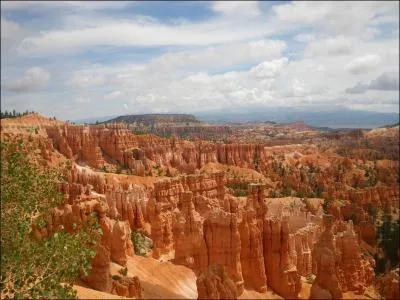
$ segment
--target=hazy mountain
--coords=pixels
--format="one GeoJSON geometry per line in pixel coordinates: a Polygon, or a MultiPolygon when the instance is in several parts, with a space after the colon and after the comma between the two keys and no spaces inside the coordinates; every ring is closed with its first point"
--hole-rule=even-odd
{"type": "Polygon", "coordinates": [[[212,111],[199,113],[195,113],[191,115],[183,114],[153,114],[139,115],[113,116],[95,117],[71,121],[80,124],[110,121],[114,122],[138,118],[146,118],[149,116],[189,116],[192,118],[196,118],[201,121],[223,123],[227,122],[232,123],[259,122],[264,122],[268,121],[282,123],[288,123],[300,120],[311,126],[338,128],[372,128],[381,127],[390,124],[397,124],[399,121],[399,113],[385,113],[365,111],[358,110],[340,109],[329,111],[308,111],[291,108],[264,108],[253,109],[231,110],[227,109],[223,111],[212,111]]]}
{"type": "Polygon", "coordinates": [[[100,117],[93,117],[82,119],[74,120],[70,120],[70,121],[75,123],[78,124],[91,123],[89,124],[96,123],[96,121],[101,122],[103,122],[111,119],[117,117],[115,116],[104,116],[100,117]]]}
{"type": "Polygon", "coordinates": [[[373,128],[385,125],[399,122],[399,113],[385,113],[343,109],[331,111],[305,111],[287,108],[280,108],[266,109],[264,108],[257,110],[228,111],[220,112],[209,112],[200,114],[196,114],[199,120],[210,122],[258,122],[273,121],[281,123],[285,123],[294,122],[298,120],[303,120],[307,125],[315,126],[337,128],[373,128]]]}

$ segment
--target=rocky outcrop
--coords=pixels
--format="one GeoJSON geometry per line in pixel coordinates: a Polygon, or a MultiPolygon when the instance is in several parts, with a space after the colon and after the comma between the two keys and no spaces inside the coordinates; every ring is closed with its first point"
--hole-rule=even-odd
{"type": "Polygon", "coordinates": [[[323,219],[325,228],[319,240],[315,245],[313,251],[313,258],[316,263],[316,277],[311,288],[310,299],[342,299],[343,297],[342,288],[336,273],[337,253],[332,230],[334,220],[332,215],[324,215],[323,219]]]}
{"type": "Polygon", "coordinates": [[[186,203],[186,201],[181,202],[183,193],[186,191],[192,192],[193,198],[192,202],[199,206],[206,204],[199,200],[204,198],[215,199],[215,205],[219,206],[225,196],[225,188],[224,186],[225,178],[223,173],[216,173],[208,177],[201,175],[192,175],[171,179],[161,181],[154,184],[153,194],[149,200],[147,208],[151,225],[151,233],[154,244],[153,252],[153,256],[157,258],[163,253],[167,253],[173,249],[173,224],[174,210],[182,203],[186,203]]]}
{"type": "Polygon", "coordinates": [[[300,275],[297,271],[296,265],[293,262],[290,257],[290,252],[291,252],[289,240],[289,226],[287,218],[282,219],[284,220],[274,219],[268,219],[264,220],[264,254],[266,274],[268,279],[268,285],[280,295],[286,298],[297,298],[301,287],[300,275]]]}
{"type": "Polygon", "coordinates": [[[116,294],[123,297],[126,297],[138,299],[143,299],[142,289],[141,286],[139,278],[136,276],[132,277],[125,277],[117,281],[115,280],[113,281],[112,294],[116,294]]]}
{"type": "Polygon", "coordinates": [[[242,221],[239,227],[241,242],[241,262],[244,281],[256,290],[260,292],[265,292],[267,289],[267,279],[265,271],[263,248],[263,220],[267,212],[267,207],[264,201],[264,194],[265,185],[259,184],[251,184],[249,187],[249,196],[247,200],[246,206],[242,213],[242,221]]]}
{"type": "Polygon", "coordinates": [[[349,291],[356,291],[357,294],[363,294],[366,288],[373,283],[375,262],[372,257],[362,255],[358,242],[358,238],[353,228],[351,220],[345,231],[341,232],[336,235],[336,249],[340,258],[337,267],[337,275],[343,292],[349,291]]]}
{"type": "Polygon", "coordinates": [[[201,273],[196,282],[198,294],[198,299],[237,299],[238,294],[236,290],[236,286],[234,282],[228,275],[224,267],[220,265],[210,265],[205,271],[201,273]]]}
{"type": "Polygon", "coordinates": [[[386,299],[399,299],[400,297],[400,273],[399,268],[396,268],[381,277],[378,282],[378,287],[381,295],[386,299]]]}
{"type": "Polygon", "coordinates": [[[55,148],[68,158],[72,158],[74,157],[78,160],[83,160],[88,162],[92,167],[99,168],[104,165],[104,161],[98,141],[98,138],[93,129],[86,126],[75,126],[63,125],[65,126],[46,127],[47,134],[53,141],[55,148]]]}
{"type": "MultiPolygon", "coordinates": [[[[45,227],[41,228],[33,227],[34,235],[39,239],[64,229],[68,232],[72,233],[81,230],[93,216],[94,212],[98,223],[101,229],[102,233],[95,247],[96,255],[92,261],[92,269],[89,275],[82,279],[91,287],[104,292],[111,292],[112,287],[112,283],[110,271],[110,262],[112,261],[122,265],[126,265],[127,256],[133,256],[134,252],[133,245],[131,241],[131,230],[127,221],[121,221],[110,219],[108,216],[109,209],[104,197],[83,194],[75,197],[73,204],[65,204],[60,208],[54,208],[48,218],[45,227]]],[[[79,183],[74,186],[79,186],[79,183]]]]}
{"type": "Polygon", "coordinates": [[[238,295],[242,294],[244,288],[243,283],[242,271],[240,258],[241,248],[240,236],[238,228],[238,219],[236,215],[237,214],[225,212],[221,210],[213,210],[204,223],[204,234],[208,252],[208,264],[220,264],[226,267],[227,272],[234,282],[236,283],[238,295]]]}
{"type": "Polygon", "coordinates": [[[205,269],[208,265],[208,260],[207,249],[203,233],[203,220],[199,213],[195,211],[193,201],[193,192],[189,191],[184,191],[179,204],[180,209],[174,210],[173,225],[175,256],[174,263],[184,265],[192,269],[196,270],[205,269]]]}
{"type": "Polygon", "coordinates": [[[308,275],[312,274],[312,251],[313,245],[319,230],[318,225],[313,224],[309,223],[306,227],[302,228],[292,235],[295,244],[294,248],[296,253],[291,258],[296,260],[296,265],[298,272],[301,276],[307,277],[308,275]]]}

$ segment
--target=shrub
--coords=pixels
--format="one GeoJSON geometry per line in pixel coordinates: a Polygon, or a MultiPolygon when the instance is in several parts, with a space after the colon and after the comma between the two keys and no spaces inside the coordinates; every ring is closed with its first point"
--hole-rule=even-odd
{"type": "Polygon", "coordinates": [[[124,276],[127,276],[128,268],[127,267],[123,267],[125,268],[121,268],[119,271],[118,269],[118,273],[124,276]]]}
{"type": "Polygon", "coordinates": [[[118,281],[122,279],[122,277],[118,275],[114,275],[113,274],[112,279],[118,281]]]}
{"type": "Polygon", "coordinates": [[[145,235],[138,231],[134,230],[131,234],[131,238],[134,248],[136,256],[137,255],[141,256],[145,256],[150,250],[153,247],[152,240],[146,237],[145,235]]]}

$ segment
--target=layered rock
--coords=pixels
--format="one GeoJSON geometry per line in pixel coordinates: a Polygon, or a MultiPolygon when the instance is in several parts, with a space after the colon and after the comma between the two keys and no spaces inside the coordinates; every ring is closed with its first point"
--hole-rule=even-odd
{"type": "Polygon", "coordinates": [[[378,282],[379,289],[382,296],[386,299],[399,299],[400,297],[400,275],[399,268],[397,268],[393,270],[384,275],[378,282]]]}
{"type": "Polygon", "coordinates": [[[138,299],[143,299],[142,289],[141,286],[139,278],[136,276],[132,277],[125,277],[120,280],[116,281],[114,280],[113,282],[112,293],[124,297],[126,297],[138,299]]]}
{"type": "Polygon", "coordinates": [[[340,257],[337,268],[337,275],[343,292],[350,291],[348,290],[355,291],[359,294],[363,294],[367,286],[372,285],[374,278],[374,271],[375,263],[372,257],[362,255],[358,242],[358,238],[353,228],[351,220],[345,231],[341,232],[336,235],[336,249],[340,257]]]}
{"type": "Polygon", "coordinates": [[[263,220],[266,214],[267,208],[263,196],[265,185],[260,184],[253,184],[249,185],[249,195],[247,200],[247,204],[242,214],[242,221],[239,227],[241,242],[241,262],[244,281],[256,290],[260,292],[265,292],[267,289],[267,278],[265,273],[265,269],[263,251],[263,220]]]}
{"type": "Polygon", "coordinates": [[[225,212],[221,210],[213,210],[204,223],[204,234],[207,247],[209,264],[220,264],[226,267],[227,272],[234,282],[236,283],[238,294],[242,294],[243,290],[243,280],[240,256],[241,250],[241,244],[238,226],[238,219],[236,215],[237,214],[225,212]]]}
{"type": "Polygon", "coordinates": [[[203,233],[203,221],[199,213],[195,211],[193,201],[193,194],[191,191],[183,192],[180,202],[180,209],[174,212],[174,218],[173,227],[174,239],[175,257],[174,262],[183,265],[195,270],[205,269],[208,265],[208,260],[207,249],[203,233]]]}
{"type": "MultiPolygon", "coordinates": [[[[154,184],[153,194],[148,203],[148,209],[149,219],[151,223],[151,233],[154,244],[153,252],[153,256],[157,258],[162,254],[170,252],[173,248],[173,235],[172,228],[174,211],[181,202],[184,191],[188,191],[192,192],[194,199],[190,202],[196,202],[198,206],[205,204],[199,202],[204,197],[216,200],[215,205],[219,206],[225,197],[225,192],[224,183],[225,181],[223,173],[216,173],[208,177],[201,175],[186,176],[173,179],[163,180],[154,184]]],[[[186,203],[184,199],[183,203],[186,203]]]]}
{"type": "Polygon", "coordinates": [[[112,283],[110,271],[110,262],[113,261],[122,265],[126,265],[127,256],[133,256],[134,252],[133,245],[131,241],[131,233],[129,225],[127,221],[118,221],[111,219],[107,216],[108,212],[108,206],[103,198],[95,196],[81,196],[75,199],[72,205],[68,204],[64,204],[62,208],[54,208],[47,220],[46,226],[40,229],[35,227],[33,229],[34,235],[40,239],[63,229],[71,233],[82,229],[89,220],[93,212],[95,212],[99,224],[102,231],[102,236],[95,247],[96,255],[92,261],[92,269],[89,275],[82,279],[91,287],[104,292],[111,292],[112,287],[112,283]]]}
{"type": "Polygon", "coordinates": [[[315,245],[313,251],[313,258],[316,263],[316,277],[312,285],[311,290],[310,299],[342,299],[343,297],[342,288],[336,273],[337,253],[332,230],[333,224],[333,216],[325,214],[323,218],[325,229],[319,240],[315,245]]]}
{"type": "Polygon", "coordinates": [[[224,267],[220,265],[211,265],[203,272],[200,275],[197,279],[196,282],[198,294],[198,299],[237,299],[238,294],[236,290],[236,286],[233,280],[229,276],[226,271],[224,267]]]}
{"type": "Polygon", "coordinates": [[[284,220],[272,219],[265,219],[263,224],[264,228],[264,255],[266,274],[268,278],[268,285],[280,295],[286,298],[297,298],[301,287],[300,274],[298,273],[295,265],[291,259],[289,254],[291,252],[289,241],[289,226],[287,218],[282,219],[284,220]]]}

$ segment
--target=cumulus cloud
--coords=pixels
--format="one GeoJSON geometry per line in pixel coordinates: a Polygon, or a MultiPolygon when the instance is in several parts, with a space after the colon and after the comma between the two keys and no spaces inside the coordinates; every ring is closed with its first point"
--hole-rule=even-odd
{"type": "Polygon", "coordinates": [[[377,78],[372,81],[369,86],[370,89],[386,91],[398,91],[399,89],[399,74],[387,73],[385,72],[377,78]]]}
{"type": "Polygon", "coordinates": [[[348,88],[345,89],[345,92],[349,94],[360,94],[364,93],[368,90],[369,86],[368,84],[364,84],[360,82],[355,85],[355,86],[348,88]]]}
{"type": "Polygon", "coordinates": [[[286,48],[286,42],[279,40],[272,40],[262,39],[249,42],[235,43],[229,43],[219,46],[204,48],[199,50],[183,51],[164,54],[152,61],[149,67],[154,68],[158,70],[168,68],[196,68],[220,67],[231,66],[245,62],[249,63],[281,57],[282,53],[286,48]]]}
{"type": "Polygon", "coordinates": [[[378,55],[371,54],[360,57],[358,57],[351,61],[347,64],[345,65],[344,69],[350,73],[357,75],[358,74],[367,72],[376,68],[381,61],[381,59],[379,55],[378,55]]]}
{"type": "Polygon", "coordinates": [[[384,73],[380,75],[380,76],[373,80],[368,84],[358,83],[354,86],[345,90],[346,93],[351,94],[362,94],[366,92],[367,90],[390,91],[398,91],[399,89],[399,73],[390,73],[384,72],[384,73]]]}
{"type": "Polygon", "coordinates": [[[354,44],[353,40],[347,37],[341,35],[341,36],[330,37],[323,39],[319,39],[313,38],[307,46],[305,50],[305,57],[321,56],[325,55],[334,56],[347,55],[352,53],[354,48],[354,44]]]}
{"type": "Polygon", "coordinates": [[[280,72],[281,72],[285,65],[287,64],[288,60],[285,56],[284,58],[277,60],[270,61],[266,61],[256,66],[250,70],[250,74],[255,77],[258,78],[267,78],[274,77],[280,72]]]}
{"type": "Polygon", "coordinates": [[[2,88],[9,91],[16,92],[26,92],[34,90],[45,86],[48,82],[51,76],[48,71],[40,67],[32,67],[34,68],[27,69],[22,77],[17,79],[6,81],[2,84],[2,88]]]}
{"type": "MultiPolygon", "coordinates": [[[[382,109],[389,110],[397,105],[390,100],[398,98],[398,74],[399,70],[398,35],[393,37],[396,2],[348,2],[338,5],[328,2],[299,2],[265,5],[254,2],[207,2],[194,4],[203,6],[201,19],[184,13],[190,3],[181,6],[183,14],[176,19],[176,13],[156,18],[146,6],[146,16],[122,13],[120,2],[102,2],[92,5],[86,2],[60,3],[31,3],[7,2],[5,9],[2,2],[2,15],[10,19],[2,19],[2,92],[14,80],[14,90],[17,80],[8,79],[28,65],[40,65],[52,72],[51,90],[34,93],[40,96],[29,98],[46,112],[50,111],[49,104],[59,103],[56,109],[71,118],[88,116],[81,106],[90,106],[97,115],[153,112],[196,112],[204,110],[259,106],[296,106],[330,108],[336,104],[351,108],[351,104],[372,108],[370,101],[361,101],[366,96],[386,104],[382,109]],[[16,60],[3,59],[4,40],[10,40],[19,32],[24,32],[22,44],[21,37],[9,44],[16,60]],[[28,9],[45,18],[43,22],[27,21],[22,18],[10,18],[28,9]]],[[[15,94],[8,95],[7,105],[14,105],[10,96],[24,96],[15,94]]]]}
{"type": "Polygon", "coordinates": [[[118,90],[116,91],[114,91],[107,94],[105,96],[106,99],[115,99],[121,97],[123,94],[124,93],[118,90]]]}
{"type": "MultiPolygon", "coordinates": [[[[14,45],[15,46],[22,40],[24,33],[24,32],[20,25],[16,22],[9,20],[2,16],[1,19],[1,55],[5,62],[6,55],[13,49],[14,45]]],[[[2,4],[3,6],[3,1],[2,4]]]]}
{"type": "Polygon", "coordinates": [[[102,85],[106,82],[104,76],[100,75],[92,74],[85,74],[85,72],[75,72],[70,79],[66,81],[66,85],[74,88],[81,89],[85,89],[94,87],[102,85]]]}

